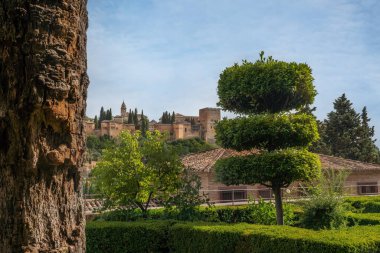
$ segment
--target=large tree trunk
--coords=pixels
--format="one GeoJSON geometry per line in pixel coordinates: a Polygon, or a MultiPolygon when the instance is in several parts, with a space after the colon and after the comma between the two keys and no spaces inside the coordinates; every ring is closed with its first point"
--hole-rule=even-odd
{"type": "Polygon", "coordinates": [[[84,150],[83,121],[85,110],[86,92],[89,81],[86,72],[86,58],[87,0],[1,0],[0,7],[0,253],[15,252],[85,252],[85,246],[83,202],[81,196],[80,169],[84,150]]]}

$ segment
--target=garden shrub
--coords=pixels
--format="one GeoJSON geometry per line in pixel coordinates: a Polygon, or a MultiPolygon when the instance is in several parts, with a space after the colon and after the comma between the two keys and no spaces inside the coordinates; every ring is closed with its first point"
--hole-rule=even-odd
{"type": "Polygon", "coordinates": [[[356,209],[361,212],[368,213],[380,213],[380,197],[378,196],[368,196],[364,197],[353,197],[345,198],[345,203],[349,203],[350,205],[356,209]]]}
{"type": "Polygon", "coordinates": [[[184,224],[177,223],[170,227],[169,244],[172,252],[200,252],[211,253],[216,252],[253,252],[258,253],[263,252],[310,253],[322,253],[327,252],[332,253],[367,252],[379,252],[380,238],[379,234],[380,230],[380,226],[372,227],[361,227],[330,231],[326,230],[316,231],[298,228],[283,226],[285,227],[242,224],[229,225],[199,224],[194,223],[184,224]]]}
{"type": "Polygon", "coordinates": [[[91,222],[86,225],[86,236],[87,252],[92,253],[125,253],[129,252],[133,253],[144,252],[168,252],[167,244],[167,240],[168,229],[170,222],[157,221],[153,222],[143,221],[145,222],[91,222]]]}
{"type": "Polygon", "coordinates": [[[333,195],[317,195],[319,196],[314,196],[309,200],[306,203],[304,207],[304,211],[301,216],[300,224],[302,227],[314,229],[331,229],[344,227],[347,223],[347,219],[345,215],[345,211],[344,207],[340,198],[333,195]]]}
{"type": "Polygon", "coordinates": [[[349,224],[352,225],[380,225],[380,213],[354,213],[350,212],[345,215],[348,217],[349,224]]]}
{"type": "Polygon", "coordinates": [[[87,239],[87,252],[92,253],[105,252],[109,253],[128,252],[197,252],[201,253],[226,252],[253,252],[258,253],[263,252],[310,253],[339,253],[380,252],[380,226],[359,226],[337,230],[321,230],[317,231],[285,226],[275,226],[255,225],[243,223],[237,224],[193,222],[153,221],[140,221],[136,222],[89,222],[86,227],[87,239]]]}
{"type": "MultiPolygon", "coordinates": [[[[200,207],[193,209],[193,212],[189,215],[184,216],[179,210],[174,208],[158,209],[150,209],[146,215],[146,217],[143,217],[143,213],[138,209],[120,210],[115,210],[101,214],[94,220],[109,221],[134,221],[143,219],[148,220],[166,220],[168,219],[192,221],[217,222],[236,223],[243,222],[255,224],[263,224],[267,225],[276,224],[276,212],[273,203],[267,202],[260,200],[259,202],[241,206],[230,206],[208,207],[200,207]]],[[[292,225],[295,218],[293,211],[293,206],[286,204],[284,207],[284,223],[288,225],[292,225]]]]}

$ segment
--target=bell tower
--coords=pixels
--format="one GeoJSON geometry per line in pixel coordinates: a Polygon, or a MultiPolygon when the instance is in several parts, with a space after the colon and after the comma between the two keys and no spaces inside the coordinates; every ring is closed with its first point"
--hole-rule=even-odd
{"type": "Polygon", "coordinates": [[[127,108],[125,102],[124,104],[124,100],[121,106],[121,116],[123,117],[127,117],[127,108]]]}

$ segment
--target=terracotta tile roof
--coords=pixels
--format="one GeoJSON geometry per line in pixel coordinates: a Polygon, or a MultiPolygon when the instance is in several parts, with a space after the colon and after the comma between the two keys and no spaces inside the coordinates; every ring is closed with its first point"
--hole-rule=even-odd
{"type": "Polygon", "coordinates": [[[234,156],[242,156],[257,153],[257,151],[256,150],[248,151],[243,151],[239,152],[234,150],[229,149],[217,148],[219,149],[215,149],[208,151],[192,154],[187,155],[182,158],[182,161],[185,166],[193,169],[197,171],[208,172],[210,172],[215,163],[218,159],[226,158],[234,156]]]}
{"type": "MultiPolygon", "coordinates": [[[[257,153],[259,152],[257,150],[247,151],[238,152],[233,150],[227,149],[219,148],[212,150],[194,154],[190,154],[183,157],[182,161],[185,166],[201,172],[210,172],[218,159],[225,158],[233,156],[239,156],[257,153]]],[[[343,158],[325,155],[319,154],[323,169],[324,168],[343,169],[347,169],[353,171],[380,171],[380,164],[374,164],[361,162],[343,158]]]]}
{"type": "Polygon", "coordinates": [[[347,169],[351,171],[380,171],[380,164],[367,163],[359,161],[349,159],[345,159],[340,157],[329,156],[327,155],[319,154],[323,169],[324,168],[343,169],[347,169]]]}

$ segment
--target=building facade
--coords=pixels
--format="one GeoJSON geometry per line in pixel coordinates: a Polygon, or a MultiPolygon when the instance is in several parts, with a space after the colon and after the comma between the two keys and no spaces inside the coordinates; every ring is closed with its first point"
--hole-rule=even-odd
{"type": "MultiPolygon", "coordinates": [[[[255,151],[247,151],[239,152],[232,150],[219,148],[213,150],[194,154],[190,154],[182,158],[182,162],[186,167],[190,168],[200,177],[202,186],[202,191],[207,194],[210,200],[215,203],[247,201],[249,199],[256,199],[261,198],[268,199],[273,198],[272,190],[259,184],[253,185],[249,185],[227,186],[217,181],[214,169],[214,164],[218,159],[227,158],[233,156],[239,156],[253,154],[255,151]]],[[[380,173],[380,165],[368,163],[319,154],[323,170],[346,170],[349,174],[344,183],[344,194],[353,196],[358,195],[379,195],[380,173]]],[[[288,187],[288,191],[283,191],[284,196],[295,198],[300,197],[304,197],[305,191],[304,185],[298,181],[288,187]]]]}
{"type": "MultiPolygon", "coordinates": [[[[149,122],[149,130],[152,131],[157,130],[163,133],[168,133],[168,138],[172,140],[183,139],[198,137],[210,143],[215,143],[215,125],[221,118],[221,110],[218,108],[204,108],[199,110],[199,115],[195,116],[187,116],[180,114],[175,114],[175,121],[171,124],[165,124],[161,122],[157,122],[153,120],[149,122]]],[[[112,137],[115,137],[119,135],[121,131],[126,130],[133,132],[140,129],[134,124],[127,124],[129,114],[127,111],[127,107],[123,101],[120,111],[120,115],[115,116],[112,120],[103,120],[100,125],[99,129],[96,128],[94,120],[90,119],[86,120],[84,126],[86,134],[99,136],[108,135],[112,137]]],[[[138,120],[141,121],[141,115],[138,113],[138,120]]]]}

